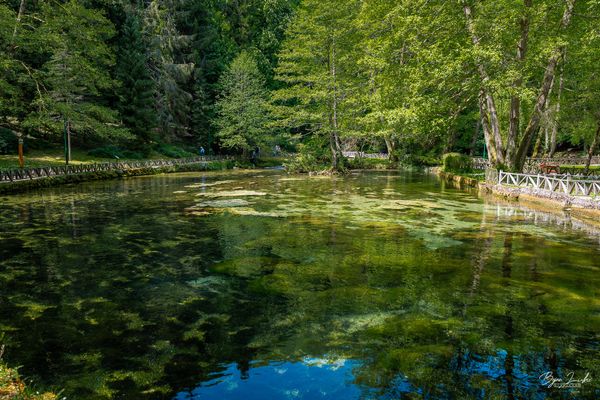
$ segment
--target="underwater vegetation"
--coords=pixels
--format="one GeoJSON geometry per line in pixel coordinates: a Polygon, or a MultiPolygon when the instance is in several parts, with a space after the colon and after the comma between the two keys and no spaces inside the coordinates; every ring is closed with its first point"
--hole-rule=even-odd
{"type": "Polygon", "coordinates": [[[277,171],[230,171],[185,173],[86,183],[2,198],[0,217],[0,334],[6,349],[4,359],[11,365],[22,365],[20,372],[45,388],[61,390],[69,399],[160,399],[261,398],[340,398],[395,399],[399,398],[466,399],[514,398],[557,399],[567,398],[592,399],[600,396],[600,274],[600,231],[577,229],[542,213],[518,210],[447,187],[433,177],[416,172],[366,172],[334,177],[287,176],[277,171]],[[549,371],[560,377],[590,375],[592,380],[576,388],[547,388],[539,376],[549,371]]]}

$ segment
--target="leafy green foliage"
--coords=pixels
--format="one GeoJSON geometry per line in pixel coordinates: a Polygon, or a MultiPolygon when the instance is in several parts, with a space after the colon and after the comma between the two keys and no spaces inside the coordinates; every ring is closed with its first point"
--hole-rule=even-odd
{"type": "Polygon", "coordinates": [[[102,146],[104,147],[95,148],[89,151],[88,150],[88,155],[95,157],[103,158],[122,159],[141,159],[145,157],[142,153],[136,152],[119,147],[115,146],[102,146]]]}
{"type": "Polygon", "coordinates": [[[323,149],[310,145],[302,151],[315,150],[314,161],[320,163],[325,149],[334,168],[343,168],[342,150],[386,150],[392,161],[411,161],[455,151],[478,155],[485,152],[494,163],[518,170],[524,156],[554,153],[557,147],[575,146],[596,152],[599,94],[597,53],[600,48],[598,28],[593,18],[600,12],[597,0],[536,1],[470,1],[384,0],[379,2],[296,0],[156,0],[137,2],[70,0],[50,3],[25,0],[0,4],[0,125],[23,137],[37,137],[59,142],[66,119],[71,126],[75,143],[89,147],[112,144],[148,154],[156,142],[203,146],[208,152],[239,151],[258,145],[276,143],[289,150],[316,137],[323,149]],[[251,89],[233,86],[231,76],[245,70],[257,76],[251,89]],[[232,67],[244,57],[253,61],[234,72],[232,67]],[[250,98],[247,108],[233,107],[250,98]]]}
{"type": "Polygon", "coordinates": [[[287,23],[297,0],[273,0],[265,4],[257,0],[244,0],[233,3],[223,0],[195,0],[186,2],[155,0],[144,3],[65,1],[50,3],[23,1],[21,10],[18,2],[1,3],[0,11],[0,125],[20,134],[46,138],[60,144],[65,121],[69,122],[75,143],[89,147],[110,144],[148,153],[156,142],[182,142],[194,146],[201,144],[210,152],[223,147],[216,137],[216,98],[222,97],[220,84],[221,76],[237,55],[245,49],[252,54],[263,79],[263,87],[272,85],[273,68],[277,62],[276,55],[287,23]]]}
{"type": "Polygon", "coordinates": [[[233,61],[220,80],[221,94],[217,103],[218,117],[216,124],[219,128],[218,135],[222,145],[227,148],[241,150],[247,152],[255,147],[271,143],[269,124],[270,120],[269,109],[267,101],[267,93],[264,86],[264,80],[252,55],[247,52],[241,52],[233,61]]]}
{"type": "Polygon", "coordinates": [[[443,155],[442,162],[443,160],[443,170],[447,172],[458,172],[456,173],[465,172],[472,172],[472,160],[470,157],[457,153],[448,153],[443,155]]]}
{"type": "Polygon", "coordinates": [[[114,34],[114,27],[99,11],[86,8],[76,0],[71,0],[60,7],[44,4],[41,9],[45,20],[34,33],[32,39],[37,41],[49,53],[49,57],[41,68],[40,75],[44,81],[46,90],[35,102],[36,110],[27,116],[23,125],[51,136],[62,133],[65,120],[71,124],[73,132],[82,137],[91,136],[102,139],[125,138],[129,137],[129,131],[119,126],[117,112],[103,105],[97,101],[105,92],[111,90],[115,84],[109,73],[109,68],[114,64],[114,57],[107,42],[114,34]]]}
{"type": "Polygon", "coordinates": [[[8,154],[11,152],[13,152],[17,145],[17,139],[14,134],[14,133],[7,129],[0,127],[0,154],[8,154]]]}
{"type": "Polygon", "coordinates": [[[155,147],[155,150],[159,153],[168,157],[177,158],[192,157],[198,155],[187,150],[175,145],[169,144],[164,144],[164,143],[155,147]]]}

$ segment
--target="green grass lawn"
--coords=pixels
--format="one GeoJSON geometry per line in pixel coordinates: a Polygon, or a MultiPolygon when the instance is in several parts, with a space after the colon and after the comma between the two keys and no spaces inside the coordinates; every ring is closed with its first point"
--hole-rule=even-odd
{"type": "MultiPolygon", "coordinates": [[[[24,156],[25,162],[25,167],[35,167],[58,166],[65,165],[64,156],[64,150],[60,149],[31,150],[24,156]]],[[[88,155],[87,150],[81,150],[73,149],[70,164],[74,165],[79,164],[100,163],[104,162],[127,161],[126,159],[122,159],[95,157],[88,155]]],[[[18,157],[15,153],[14,155],[0,155],[0,170],[19,168],[18,157]]],[[[162,154],[154,152],[148,159],[166,159],[171,158],[162,154]]]]}
{"type": "MultiPolygon", "coordinates": [[[[56,166],[65,165],[63,149],[57,149],[55,150],[33,150],[25,154],[25,167],[31,167],[56,166]]],[[[104,159],[90,156],[84,151],[73,150],[72,153],[72,164],[77,164],[101,162],[114,161],[114,159],[104,159]]],[[[19,167],[18,156],[16,155],[0,155],[0,169],[10,169],[19,167]]]]}
{"type": "MultiPolygon", "coordinates": [[[[581,169],[581,170],[585,169],[585,166],[583,165],[560,165],[560,168],[577,169],[581,169]]],[[[590,168],[590,170],[600,170],[600,165],[591,165],[590,168]]]]}

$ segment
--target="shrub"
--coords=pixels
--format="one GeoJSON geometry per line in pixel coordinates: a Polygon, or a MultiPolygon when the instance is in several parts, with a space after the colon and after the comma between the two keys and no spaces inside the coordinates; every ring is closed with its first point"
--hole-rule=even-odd
{"type": "Polygon", "coordinates": [[[380,159],[362,158],[357,158],[347,159],[347,165],[349,169],[388,169],[393,167],[393,163],[386,159],[380,159]]]}
{"type": "Polygon", "coordinates": [[[9,154],[16,153],[17,145],[18,141],[15,135],[9,130],[0,127],[0,154],[9,154]]]}
{"type": "Polygon", "coordinates": [[[446,172],[465,173],[472,172],[472,161],[470,157],[457,153],[448,153],[443,155],[443,170],[446,172]]]}
{"type": "Polygon", "coordinates": [[[143,159],[144,155],[140,152],[125,149],[115,146],[110,145],[96,148],[88,151],[88,155],[95,157],[101,158],[124,159],[143,159]]]}
{"type": "Polygon", "coordinates": [[[331,155],[328,151],[327,147],[323,145],[324,139],[320,137],[314,137],[306,143],[298,145],[298,151],[295,157],[294,157],[284,164],[286,170],[291,173],[301,173],[321,171],[330,168],[331,159],[331,155]]]}
{"type": "Polygon", "coordinates": [[[324,166],[317,162],[316,157],[310,153],[299,153],[294,158],[283,164],[286,170],[291,173],[302,173],[316,171],[324,168],[324,166]]]}
{"type": "Polygon", "coordinates": [[[146,158],[143,156],[145,155],[140,152],[129,150],[125,150],[122,152],[123,158],[130,159],[141,159],[146,158]]]}
{"type": "Polygon", "coordinates": [[[180,158],[193,157],[197,154],[195,154],[180,147],[174,145],[168,144],[159,144],[156,148],[157,152],[165,156],[173,158],[180,158]]]}
{"type": "Polygon", "coordinates": [[[413,159],[414,164],[418,166],[430,167],[434,166],[438,166],[442,163],[440,159],[437,157],[425,155],[416,155],[413,159]]]}
{"type": "Polygon", "coordinates": [[[431,155],[422,155],[406,153],[404,150],[396,150],[394,153],[394,157],[400,165],[406,166],[427,167],[435,166],[439,166],[442,162],[438,157],[431,155]]]}
{"type": "Polygon", "coordinates": [[[120,159],[125,157],[121,149],[115,146],[109,146],[105,146],[96,148],[88,151],[88,155],[95,157],[102,158],[107,158],[120,159]]]}

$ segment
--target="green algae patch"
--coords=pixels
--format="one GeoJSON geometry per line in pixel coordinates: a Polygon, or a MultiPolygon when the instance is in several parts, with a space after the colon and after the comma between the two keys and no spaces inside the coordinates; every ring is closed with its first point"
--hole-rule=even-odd
{"type": "Polygon", "coordinates": [[[212,265],[209,269],[213,272],[230,275],[241,277],[249,277],[272,271],[273,267],[273,260],[266,257],[244,257],[242,258],[238,258],[226,260],[212,265]]]}
{"type": "Polygon", "coordinates": [[[237,182],[234,180],[222,180],[224,181],[219,181],[207,183],[197,183],[189,185],[186,185],[185,188],[200,188],[209,187],[233,183],[237,182]]]}
{"type": "Polygon", "coordinates": [[[200,193],[196,194],[196,196],[219,197],[236,197],[257,196],[265,196],[268,194],[265,192],[261,192],[250,190],[243,190],[239,190],[223,191],[212,192],[200,193]]]}
{"type": "MultiPolygon", "coordinates": [[[[7,341],[11,365],[21,365],[26,377],[45,369],[49,387],[63,388],[67,398],[171,398],[177,391],[209,381],[235,359],[241,368],[298,362],[327,369],[324,362],[354,361],[352,382],[368,393],[382,393],[401,381],[440,397],[463,398],[476,385],[486,385],[486,393],[505,393],[504,362],[514,360],[528,376],[538,377],[548,358],[579,376],[584,370],[598,371],[600,236],[564,220],[549,219],[546,214],[514,208],[450,189],[418,173],[364,173],[325,179],[297,178],[288,182],[285,175],[263,171],[231,173],[187,173],[65,187],[34,195],[10,197],[0,213],[0,288],[2,308],[0,329],[7,341]],[[268,193],[261,196],[193,196],[204,188],[206,193],[250,191],[268,193]],[[494,380],[468,368],[500,368],[502,379],[494,380]]],[[[594,383],[586,394],[599,389],[594,383]]]]}
{"type": "Polygon", "coordinates": [[[224,200],[219,200],[205,201],[197,204],[195,208],[210,208],[225,209],[231,207],[246,207],[251,204],[253,204],[248,201],[243,199],[222,199],[224,200]]]}

